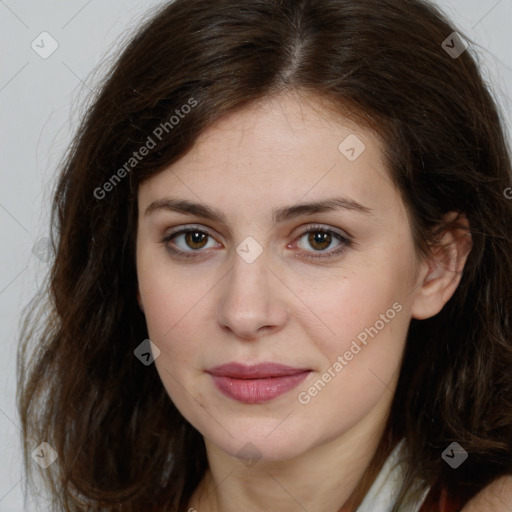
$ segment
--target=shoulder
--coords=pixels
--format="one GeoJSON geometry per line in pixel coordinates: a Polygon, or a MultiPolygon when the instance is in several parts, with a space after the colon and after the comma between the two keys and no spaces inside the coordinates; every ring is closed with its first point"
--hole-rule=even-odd
{"type": "Polygon", "coordinates": [[[512,509],[512,476],[505,476],[498,479],[486,487],[470,500],[467,504],[463,505],[461,501],[451,498],[444,489],[434,488],[430,491],[421,507],[419,512],[510,512],[512,509]]]}
{"type": "Polygon", "coordinates": [[[498,479],[486,487],[465,505],[461,511],[462,512],[510,512],[512,509],[512,474],[498,479]]]}

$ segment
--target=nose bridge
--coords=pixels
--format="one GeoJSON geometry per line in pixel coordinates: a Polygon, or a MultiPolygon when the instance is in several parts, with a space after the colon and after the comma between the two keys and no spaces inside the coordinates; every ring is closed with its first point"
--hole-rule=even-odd
{"type": "Polygon", "coordinates": [[[224,328],[228,328],[234,333],[243,338],[253,338],[263,327],[275,329],[282,326],[286,321],[287,315],[281,288],[282,285],[270,269],[271,263],[271,255],[268,249],[264,249],[253,237],[247,237],[237,246],[232,269],[225,282],[218,308],[218,322],[224,328]]]}

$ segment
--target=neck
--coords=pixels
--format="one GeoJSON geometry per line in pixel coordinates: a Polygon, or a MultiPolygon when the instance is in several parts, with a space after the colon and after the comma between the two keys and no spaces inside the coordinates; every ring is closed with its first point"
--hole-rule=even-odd
{"type": "Polygon", "coordinates": [[[332,440],[290,460],[282,461],[260,461],[251,467],[244,466],[240,461],[229,456],[205,439],[210,466],[190,502],[190,507],[201,512],[233,512],[237,511],[258,512],[264,510],[279,510],[283,512],[296,512],[304,510],[314,510],[318,512],[354,512],[362,501],[396,443],[383,436],[385,425],[381,425],[380,436],[370,431],[365,434],[348,432],[343,437],[332,440]]]}

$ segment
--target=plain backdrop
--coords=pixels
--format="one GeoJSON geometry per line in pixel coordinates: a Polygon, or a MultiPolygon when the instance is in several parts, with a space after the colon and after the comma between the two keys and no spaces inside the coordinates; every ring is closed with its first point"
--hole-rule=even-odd
{"type": "MultiPolygon", "coordinates": [[[[15,512],[45,510],[44,501],[40,498],[23,503],[24,478],[21,467],[19,422],[15,404],[16,382],[16,354],[21,310],[39,287],[48,268],[48,255],[45,249],[51,193],[60,161],[80,118],[81,108],[106,66],[96,69],[105,56],[115,57],[130,34],[161,0],[0,0],[0,226],[1,230],[0,271],[0,318],[1,323],[0,350],[3,355],[0,359],[0,512],[15,512]],[[51,55],[45,55],[57,46],[51,55]]],[[[508,131],[512,134],[512,0],[438,0],[439,4],[458,27],[479,45],[469,50],[477,53],[486,77],[504,113],[508,131]]]]}

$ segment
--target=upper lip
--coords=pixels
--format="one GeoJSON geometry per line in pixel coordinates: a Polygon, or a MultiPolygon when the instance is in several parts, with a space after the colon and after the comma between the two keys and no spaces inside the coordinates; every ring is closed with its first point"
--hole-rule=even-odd
{"type": "Polygon", "coordinates": [[[206,370],[207,373],[218,376],[224,376],[241,379],[252,379],[276,377],[295,375],[303,372],[310,371],[309,369],[293,367],[277,363],[267,362],[254,365],[247,365],[235,362],[231,362],[223,365],[216,366],[206,370]]]}

